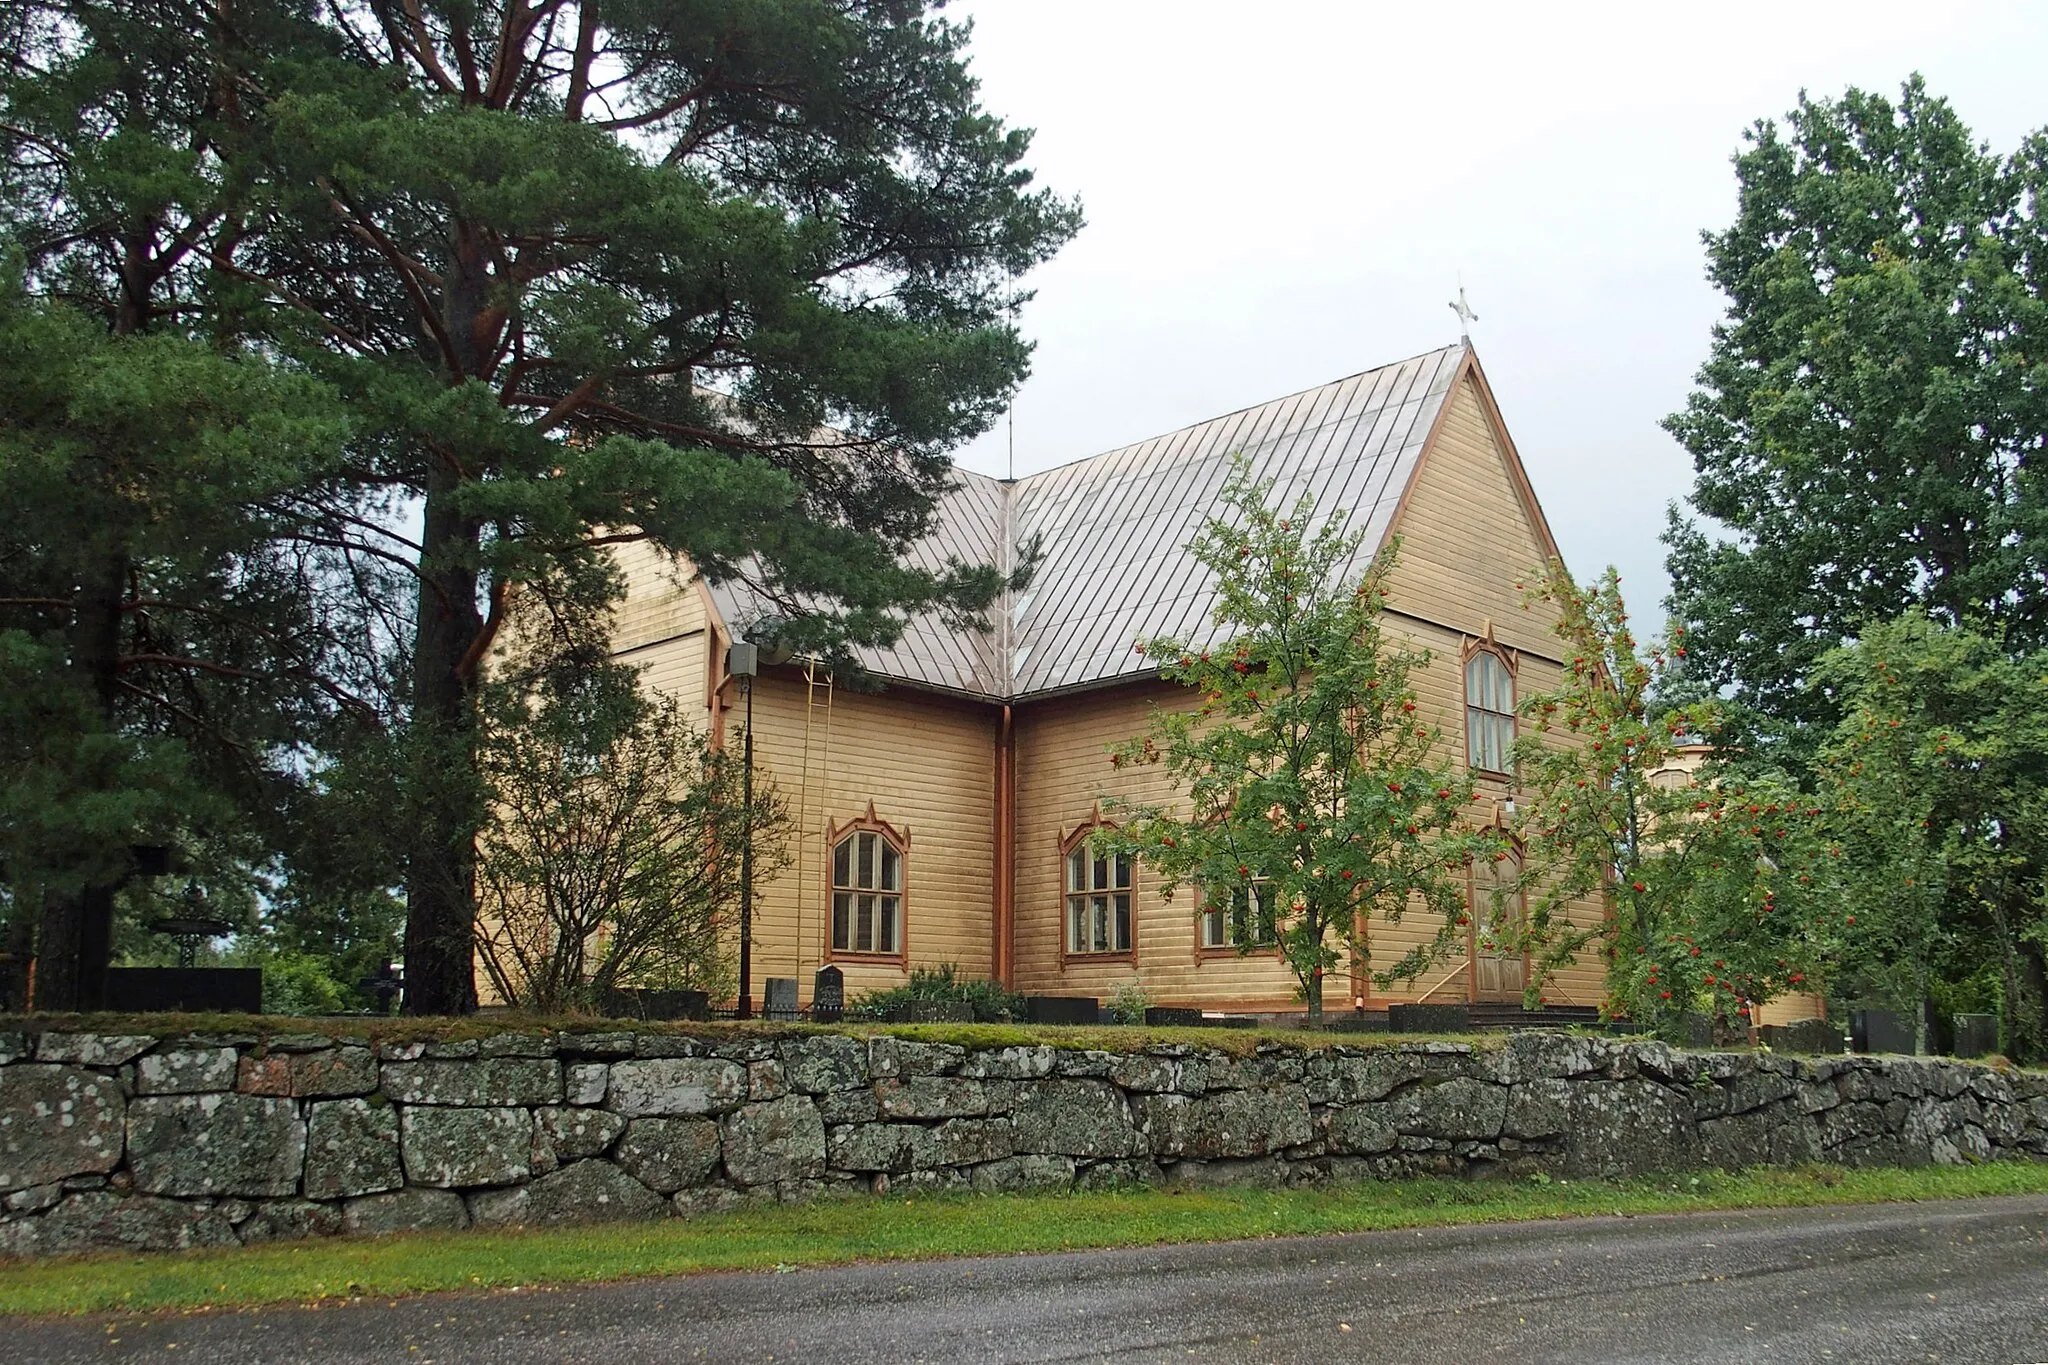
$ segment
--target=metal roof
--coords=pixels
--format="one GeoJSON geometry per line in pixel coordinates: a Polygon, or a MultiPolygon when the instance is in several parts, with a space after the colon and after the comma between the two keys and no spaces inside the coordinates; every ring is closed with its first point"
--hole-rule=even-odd
{"type": "MultiPolygon", "coordinates": [[[[1210,574],[1184,549],[1215,505],[1236,453],[1249,458],[1253,477],[1272,480],[1275,507],[1312,495],[1319,519],[1336,519],[1345,531],[1365,530],[1359,565],[1379,547],[1465,353],[1461,343],[1008,483],[964,470],[941,504],[935,533],[911,549],[910,562],[938,570],[951,558],[1008,567],[1017,548],[1036,538],[1041,558],[1029,587],[998,602],[984,631],[956,631],[935,616],[914,617],[892,649],[860,651],[862,665],[888,679],[1001,701],[1147,675],[1155,669],[1132,650],[1135,641],[1169,634],[1201,646],[1215,641],[1210,574]]],[[[727,622],[742,625],[757,612],[744,582],[714,585],[712,594],[727,622]]]]}

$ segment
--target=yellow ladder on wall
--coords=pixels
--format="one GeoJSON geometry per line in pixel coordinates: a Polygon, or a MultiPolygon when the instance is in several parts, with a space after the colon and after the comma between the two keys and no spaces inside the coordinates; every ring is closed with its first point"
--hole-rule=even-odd
{"type": "Polygon", "coordinates": [[[797,877],[792,976],[797,981],[800,998],[804,991],[804,975],[806,906],[825,881],[830,850],[825,847],[829,799],[834,679],[829,669],[823,669],[814,655],[804,661],[806,692],[804,739],[796,805],[797,845],[794,867],[797,877]],[[811,761],[815,733],[820,728],[816,818],[811,809],[811,761]],[[818,832],[819,852],[815,880],[810,876],[809,845],[812,831],[818,832]],[[823,694],[823,727],[816,724],[820,690],[823,694]]]}

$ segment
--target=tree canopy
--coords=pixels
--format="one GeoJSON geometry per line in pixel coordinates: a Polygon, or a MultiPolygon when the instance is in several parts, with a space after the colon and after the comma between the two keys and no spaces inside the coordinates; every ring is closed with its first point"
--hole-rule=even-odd
{"type": "Polygon", "coordinates": [[[1869,624],[1916,606],[1951,624],[1974,623],[2019,648],[2048,638],[2048,493],[2040,460],[2048,418],[2048,315],[2041,193],[2048,180],[2048,137],[2037,133],[2006,158],[1978,144],[1951,106],[1913,78],[1896,101],[1852,88],[1838,100],[1803,96],[1783,124],[1760,120],[1735,162],[1740,209],[1728,229],[1706,234],[1709,277],[1729,302],[1688,405],[1665,424],[1694,457],[1693,520],[1674,510],[1667,537],[1675,614],[1688,625],[1691,674],[1779,721],[1832,721],[1827,697],[1802,686],[1821,657],[1869,624]]]}
{"type": "Polygon", "coordinates": [[[1509,938],[1527,949],[1535,970],[1526,989],[1533,998],[1547,977],[1590,947],[1606,963],[1605,1011],[1677,1039],[1684,1036],[1685,1015],[1698,1011],[1732,1025],[1777,996],[1792,991],[1822,992],[1840,941],[1838,851],[1830,842],[1824,809],[1784,774],[1737,770],[1712,751],[1722,725],[1711,701],[1677,709],[1659,703],[1660,684],[1689,648],[1681,626],[1668,642],[1638,641],[1613,572],[1583,587],[1555,563],[1532,594],[1553,604],[1565,665],[1558,687],[1524,699],[1528,728],[1514,749],[1522,790],[1514,826],[1528,853],[1520,889],[1530,899],[1526,920],[1509,938]],[[1573,906],[1589,900],[1603,905],[1603,914],[1574,918],[1573,906]]]}
{"type": "Polygon", "coordinates": [[[331,555],[331,580],[359,593],[392,673],[379,724],[394,748],[369,759],[397,784],[412,1009],[444,1013],[474,1006],[471,946],[480,794],[475,725],[482,668],[516,594],[533,593],[565,616],[596,611],[617,588],[604,547],[643,538],[715,577],[746,575],[786,615],[790,641],[830,656],[891,639],[911,611],[974,614],[1002,585],[989,565],[907,568],[901,553],[927,530],[951,474],[945,451],[991,423],[1026,367],[1016,280],[1073,234],[1078,209],[1030,183],[1027,136],[981,108],[966,60],[967,30],[921,0],[654,0],[207,5],[116,0],[16,1],[4,9],[18,52],[0,88],[12,169],[4,203],[36,293],[80,297],[112,331],[166,330],[250,349],[333,392],[349,424],[344,457],[277,500],[292,513],[279,541],[331,555]],[[392,611],[388,576],[407,582],[410,602],[392,611]]]}

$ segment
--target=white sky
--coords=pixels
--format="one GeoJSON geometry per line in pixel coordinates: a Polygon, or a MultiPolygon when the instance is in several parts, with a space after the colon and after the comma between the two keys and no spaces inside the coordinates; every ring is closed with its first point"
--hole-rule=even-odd
{"type": "MultiPolygon", "coordinates": [[[[973,61],[988,109],[1037,133],[1030,162],[1045,185],[1083,198],[1089,226],[1030,282],[1039,293],[1023,317],[1038,352],[1015,406],[1015,471],[1023,475],[1455,341],[1451,300],[1460,272],[1475,312],[1474,341],[1569,565],[1583,579],[1613,562],[1641,616],[1661,617],[1664,506],[1690,487],[1690,460],[1656,423],[1683,403],[1721,303],[1704,279],[1699,232],[1733,216],[1732,154],[1750,122],[1789,109],[1801,88],[1836,95],[1849,83],[1892,94],[1914,69],[2000,154],[2047,121],[2048,4],[1911,3],[1650,5],[1420,4],[1123,0],[969,0],[950,11],[974,17],[973,61]]],[[[958,453],[964,466],[1002,476],[1008,457],[1002,425],[958,453]]]]}

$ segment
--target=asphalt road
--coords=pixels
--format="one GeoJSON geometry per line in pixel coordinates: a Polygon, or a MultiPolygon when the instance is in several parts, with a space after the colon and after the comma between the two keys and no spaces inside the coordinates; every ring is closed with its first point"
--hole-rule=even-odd
{"type": "Polygon", "coordinates": [[[203,1364],[388,1361],[525,1365],[529,1362],[653,1362],[1168,1361],[1619,1361],[2048,1362],[2048,1196],[1934,1204],[1581,1221],[753,1275],[715,1275],[601,1286],[233,1313],[0,1322],[0,1360],[17,1364],[145,1359],[203,1364]]]}

